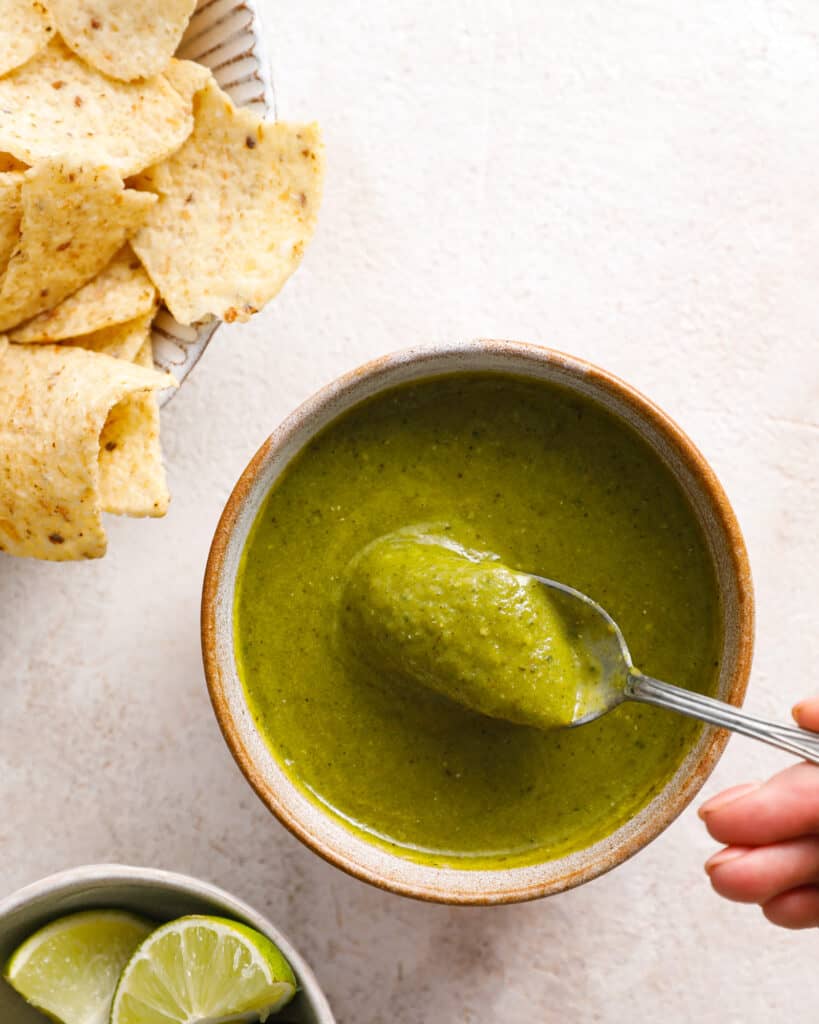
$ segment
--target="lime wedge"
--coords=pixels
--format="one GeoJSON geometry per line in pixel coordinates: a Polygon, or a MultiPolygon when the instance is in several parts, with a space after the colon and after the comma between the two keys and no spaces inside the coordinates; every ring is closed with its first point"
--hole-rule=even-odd
{"type": "Polygon", "coordinates": [[[292,969],[276,946],[262,934],[235,922],[211,916],[189,916],[171,922],[154,931],[136,951],[123,971],[111,1009],[110,1024],[219,1024],[223,1022],[264,1021],[293,998],[297,984],[292,969]]]}
{"type": "Polygon", "coordinates": [[[5,979],[31,1004],[64,1024],[103,1024],[107,1021],[112,999],[121,971],[139,945],[155,927],[151,922],[125,912],[102,910],[77,913],[58,919],[36,932],[13,953],[4,970],[5,979]]]}

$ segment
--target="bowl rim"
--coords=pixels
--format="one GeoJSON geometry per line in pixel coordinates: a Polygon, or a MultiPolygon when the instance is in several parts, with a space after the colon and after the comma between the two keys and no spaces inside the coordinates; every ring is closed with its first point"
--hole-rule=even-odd
{"type": "MultiPolygon", "coordinates": [[[[275,796],[244,743],[228,705],[218,652],[216,614],[226,556],[234,529],[266,463],[291,435],[366,379],[374,385],[369,397],[395,386],[389,376],[405,364],[429,365],[470,352],[550,365],[589,382],[631,409],[674,449],[684,467],[698,483],[725,539],[731,577],[736,588],[737,631],[735,664],[724,699],[738,706],[742,704],[750,675],[754,644],[755,607],[749,558],[740,526],[720,481],[701,452],[680,426],[651,399],[610,371],[578,357],[537,344],[502,340],[476,339],[471,341],[405,348],[374,359],[333,379],[296,407],[263,442],[238,479],[220,517],[213,538],[204,575],[201,611],[201,638],[204,668],[211,703],[221,732],[241,772],[264,804],[293,835],[330,864],[378,888],[424,901],[463,905],[491,905],[522,902],[565,891],[602,875],[622,863],[651,842],[683,812],[708,778],[731,736],[727,731],[704,726],[702,749],[688,776],[645,826],[592,862],[570,871],[557,880],[541,880],[491,891],[466,892],[409,883],[354,860],[317,836],[275,796]]],[[[517,869],[512,867],[487,872],[500,878],[517,869]]],[[[422,865],[431,878],[443,869],[422,865]]],[[[315,434],[305,438],[290,459],[294,458],[315,434]]],[[[386,855],[399,864],[404,859],[388,850],[386,855]]],[[[510,368],[510,373],[521,377],[521,371],[510,368]]],[[[661,792],[666,792],[679,769],[661,792]]],[[[319,807],[325,819],[333,816],[319,807]]],[[[424,379],[421,373],[412,382],[424,379]]]]}
{"type": "MultiPolygon", "coordinates": [[[[218,886],[190,875],[153,868],[131,866],[117,863],[99,863],[70,868],[44,877],[17,890],[0,900],[0,926],[8,916],[38,901],[45,903],[56,896],[93,886],[114,885],[130,885],[147,888],[158,887],[216,903],[224,907],[227,912],[243,918],[274,941],[293,968],[299,982],[299,988],[305,995],[320,1024],[335,1024],[335,1017],[312,969],[290,940],[264,915],[243,900],[218,886]]],[[[44,914],[49,912],[44,905],[44,914]]]]}

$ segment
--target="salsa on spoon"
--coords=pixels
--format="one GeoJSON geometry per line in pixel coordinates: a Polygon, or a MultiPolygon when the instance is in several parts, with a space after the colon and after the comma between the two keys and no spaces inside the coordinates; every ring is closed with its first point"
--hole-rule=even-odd
{"type": "Polygon", "coordinates": [[[543,729],[576,727],[591,722],[628,699],[664,708],[746,735],[819,764],[819,735],[755,718],[724,702],[644,675],[634,667],[625,639],[612,617],[590,597],[564,584],[506,567],[495,554],[469,549],[454,539],[445,526],[407,527],[375,539],[350,562],[343,585],[339,622],[345,647],[379,674],[380,679],[421,684],[481,714],[543,729]]]}

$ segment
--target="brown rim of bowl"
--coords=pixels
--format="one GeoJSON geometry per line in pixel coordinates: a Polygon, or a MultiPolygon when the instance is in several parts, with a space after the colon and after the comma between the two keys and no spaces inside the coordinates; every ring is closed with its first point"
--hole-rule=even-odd
{"type": "Polygon", "coordinates": [[[239,768],[262,802],[294,836],[332,865],[379,888],[424,901],[464,905],[489,905],[522,902],[565,891],[602,875],[630,858],[654,839],[682,813],[706,781],[726,745],[730,734],[725,730],[711,729],[698,760],[675,794],[659,807],[649,824],[595,861],[558,878],[494,892],[462,893],[430,885],[422,888],[382,875],[322,842],[276,798],[247,750],[232,717],[223,691],[216,641],[216,605],[220,579],[229,540],[244,503],[268,454],[319,409],[366,377],[376,382],[396,367],[409,363],[423,365],[460,352],[479,351],[549,363],[585,377],[633,409],[670,441],[687,470],[699,481],[727,541],[732,574],[737,588],[737,641],[736,660],[726,700],[740,707],[747,688],[753,654],[755,613],[750,565],[742,533],[725,491],[704,456],[681,428],[649,398],[612,373],[582,359],[533,343],[478,339],[470,342],[400,350],[372,360],[328,383],[293,410],[260,447],[239,478],[225,506],[214,535],[206,567],[202,593],[201,634],[204,667],[210,698],[221,732],[239,768]]]}

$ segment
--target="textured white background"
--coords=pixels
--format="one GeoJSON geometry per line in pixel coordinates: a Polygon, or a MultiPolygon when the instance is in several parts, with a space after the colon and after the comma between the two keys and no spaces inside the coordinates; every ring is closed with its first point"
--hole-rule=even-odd
{"type": "MultiPolygon", "coordinates": [[[[217,517],[235,479],[263,438],[296,403],[338,373],[370,357],[406,345],[483,335],[543,342],[600,362],[647,392],[681,422],[712,461],[735,505],[749,542],[758,596],[758,642],[748,706],[773,716],[813,689],[819,650],[816,515],[819,498],[819,7],[814,0],[621,0],[387,1],[381,4],[270,1],[266,6],[281,116],[320,119],[326,134],[329,174],[319,234],[298,274],[273,306],[248,326],[224,329],[162,420],[174,502],[165,522],[110,521],[110,555],[101,563],[57,566],[4,559],[0,568],[0,893],[72,864],[112,859],[182,870],[219,882],[269,913],[312,961],[343,1024],[513,1024],[647,1020],[717,1022],[815,1021],[819,992],[815,932],[787,934],[767,926],[756,909],[722,903],[710,891],[700,865],[712,848],[693,810],[628,865],[580,890],[544,902],[493,910],[425,906],[375,891],[325,865],[279,827],[246,786],[221,740],[207,700],[199,654],[198,611],[202,569],[217,517]]],[[[785,757],[735,739],[705,792],[784,766],[785,757]]]]}

